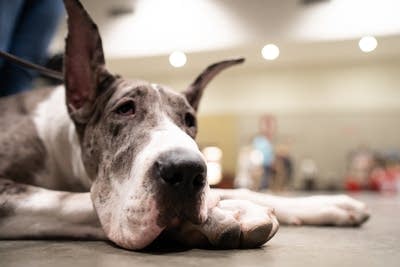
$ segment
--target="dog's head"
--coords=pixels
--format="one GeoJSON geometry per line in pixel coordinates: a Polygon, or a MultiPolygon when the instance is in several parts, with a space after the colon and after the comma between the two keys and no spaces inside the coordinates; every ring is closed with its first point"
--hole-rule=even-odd
{"type": "Polygon", "coordinates": [[[205,221],[207,217],[209,187],[207,183],[205,162],[194,140],[197,131],[196,114],[204,88],[215,75],[227,67],[243,62],[243,58],[219,62],[210,66],[198,76],[192,84],[182,93],[177,93],[167,87],[136,80],[127,80],[111,74],[106,70],[101,39],[97,28],[78,0],[65,0],[68,17],[68,36],[66,42],[65,71],[66,97],[69,114],[75,124],[80,141],[84,166],[93,183],[91,190],[91,197],[103,228],[107,236],[118,245],[132,249],[139,249],[148,245],[166,228],[175,226],[186,220],[199,224],[205,221]]]}

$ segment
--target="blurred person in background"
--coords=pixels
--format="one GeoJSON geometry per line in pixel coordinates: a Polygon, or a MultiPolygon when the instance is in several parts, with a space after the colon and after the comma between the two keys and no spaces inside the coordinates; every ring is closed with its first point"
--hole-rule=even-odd
{"type": "Polygon", "coordinates": [[[260,189],[267,189],[270,185],[271,181],[271,177],[275,176],[273,165],[275,158],[274,150],[273,148],[272,141],[277,129],[277,125],[275,117],[271,115],[263,115],[259,121],[259,135],[255,136],[252,142],[253,148],[261,152],[262,156],[263,175],[261,179],[260,185],[260,189]]]}
{"type": "Polygon", "coordinates": [[[348,158],[348,169],[345,184],[345,188],[350,191],[357,191],[369,188],[368,185],[369,176],[374,165],[374,155],[373,151],[366,146],[361,146],[351,151],[350,152],[348,158]]]}
{"type": "MultiPolygon", "coordinates": [[[[42,65],[46,62],[48,47],[57,28],[61,17],[64,12],[62,0],[0,0],[0,50],[4,51],[31,62],[42,65]]],[[[36,71],[26,69],[0,58],[0,96],[5,96],[14,94],[31,88],[34,78],[38,75],[36,71]]]]}
{"type": "Polygon", "coordinates": [[[400,151],[390,151],[386,153],[375,153],[365,147],[362,147],[355,150],[350,153],[350,161],[349,168],[345,183],[345,188],[350,191],[370,190],[384,192],[400,192],[400,151]]]}
{"type": "Polygon", "coordinates": [[[282,191],[288,188],[292,181],[293,171],[293,165],[289,150],[289,146],[286,144],[278,144],[275,148],[276,153],[275,154],[275,159],[273,164],[274,174],[272,178],[270,189],[273,191],[282,191]]]}
{"type": "Polygon", "coordinates": [[[253,147],[254,146],[248,145],[250,146],[245,146],[240,149],[238,158],[237,169],[234,185],[237,188],[246,188],[252,190],[259,191],[261,188],[261,180],[264,176],[263,157],[262,153],[258,150],[253,147]]]}
{"type": "Polygon", "coordinates": [[[386,192],[400,192],[400,151],[391,151],[378,158],[375,165],[371,171],[369,179],[369,189],[377,191],[386,192]]]}
{"type": "Polygon", "coordinates": [[[379,191],[380,190],[382,181],[385,180],[386,175],[386,171],[385,166],[386,165],[385,158],[383,155],[377,153],[375,156],[374,164],[371,170],[369,177],[368,189],[375,191],[379,191]]]}
{"type": "Polygon", "coordinates": [[[318,177],[318,170],[317,165],[314,159],[312,158],[305,158],[301,160],[300,165],[301,188],[302,189],[306,191],[311,191],[316,190],[316,186],[318,177]]]}

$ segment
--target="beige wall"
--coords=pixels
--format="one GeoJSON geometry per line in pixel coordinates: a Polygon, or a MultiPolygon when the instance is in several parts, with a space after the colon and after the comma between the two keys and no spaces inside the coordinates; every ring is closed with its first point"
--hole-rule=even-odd
{"type": "Polygon", "coordinates": [[[208,89],[202,104],[202,113],[223,113],[228,112],[239,113],[278,112],[290,113],[307,112],[352,112],[400,110],[400,62],[388,62],[368,63],[361,65],[355,64],[299,67],[274,69],[270,68],[261,68],[253,71],[247,70],[245,66],[240,68],[243,74],[237,70],[221,75],[208,89]]]}
{"type": "MultiPolygon", "coordinates": [[[[308,112],[349,112],[393,110],[400,110],[400,57],[391,60],[367,62],[344,62],[313,66],[309,64],[289,67],[282,66],[274,68],[272,63],[268,63],[255,65],[250,62],[239,67],[235,67],[220,74],[208,87],[204,96],[201,108],[201,114],[236,113],[234,114],[269,112],[283,112],[287,113],[308,112]]],[[[201,69],[196,72],[170,68],[169,72],[161,74],[148,72],[144,75],[131,72],[126,62],[123,71],[112,63],[113,69],[118,69],[121,74],[127,77],[137,77],[168,85],[178,90],[184,89],[201,69]]],[[[136,62],[132,60],[132,64],[140,65],[141,61],[136,62]]],[[[152,64],[165,64],[165,62],[156,62],[152,64]]]]}
{"type": "Polygon", "coordinates": [[[239,121],[237,116],[232,114],[220,114],[216,115],[204,115],[199,117],[199,132],[196,141],[202,149],[206,146],[218,146],[223,150],[222,165],[225,173],[231,176],[235,174],[238,150],[240,146],[239,142],[240,138],[239,134],[243,133],[238,128],[238,123],[239,121]]]}

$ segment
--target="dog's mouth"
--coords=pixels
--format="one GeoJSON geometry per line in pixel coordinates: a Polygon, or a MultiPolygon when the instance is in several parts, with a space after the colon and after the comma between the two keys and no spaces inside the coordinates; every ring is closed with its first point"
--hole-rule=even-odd
{"type": "Polygon", "coordinates": [[[153,241],[144,249],[148,250],[157,249],[165,249],[167,246],[169,249],[180,248],[183,244],[179,237],[181,235],[179,234],[188,222],[192,224],[199,225],[206,223],[207,218],[198,214],[177,214],[174,216],[170,216],[168,222],[163,229],[153,241]]]}
{"type": "Polygon", "coordinates": [[[165,188],[159,187],[159,191],[154,195],[159,213],[157,220],[157,224],[161,227],[174,227],[179,226],[180,223],[188,221],[196,225],[202,224],[207,220],[207,215],[206,190],[202,190],[193,194],[188,193],[183,191],[178,193],[165,188]]]}
{"type": "Polygon", "coordinates": [[[182,223],[187,221],[193,223],[191,224],[199,225],[203,224],[206,221],[207,217],[202,214],[203,213],[196,211],[200,209],[194,207],[190,210],[182,210],[179,212],[175,212],[171,214],[168,214],[164,216],[159,215],[159,222],[168,229],[170,228],[174,228],[179,227],[182,223]]]}

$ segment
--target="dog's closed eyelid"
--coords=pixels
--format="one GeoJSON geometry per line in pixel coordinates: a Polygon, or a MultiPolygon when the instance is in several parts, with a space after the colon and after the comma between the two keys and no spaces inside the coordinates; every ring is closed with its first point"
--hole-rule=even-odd
{"type": "Polygon", "coordinates": [[[107,105],[109,110],[112,111],[114,111],[116,109],[122,104],[129,101],[135,101],[135,99],[131,97],[123,97],[121,98],[117,99],[119,100],[109,101],[111,102],[107,105]]]}

